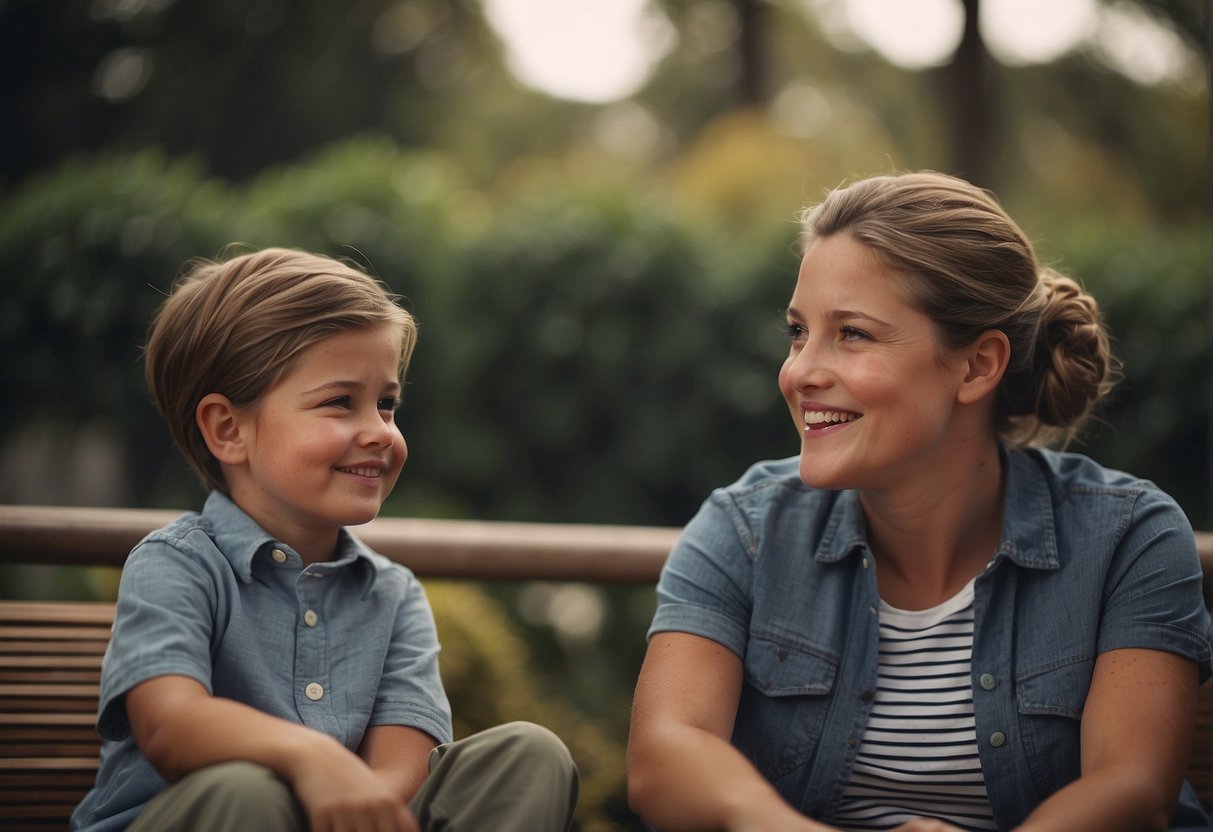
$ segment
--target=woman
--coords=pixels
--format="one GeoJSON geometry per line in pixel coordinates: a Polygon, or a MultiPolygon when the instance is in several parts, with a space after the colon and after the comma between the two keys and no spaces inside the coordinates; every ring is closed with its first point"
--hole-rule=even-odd
{"type": "Polygon", "coordinates": [[[732,486],[715,491],[686,528],[663,570],[647,653],[637,686],[628,753],[628,799],[645,820],[658,829],[797,830],[846,829],[1155,829],[1208,822],[1182,781],[1194,721],[1196,688],[1210,673],[1209,621],[1191,529],[1176,503],[1150,483],[1038,445],[1071,438],[1111,385],[1112,358],[1095,302],[1071,280],[1038,265],[1030,242],[989,194],[950,176],[922,173],[867,179],[834,192],[801,217],[804,256],[787,314],[790,349],[778,380],[801,440],[799,458],[757,464],[732,486]]]}

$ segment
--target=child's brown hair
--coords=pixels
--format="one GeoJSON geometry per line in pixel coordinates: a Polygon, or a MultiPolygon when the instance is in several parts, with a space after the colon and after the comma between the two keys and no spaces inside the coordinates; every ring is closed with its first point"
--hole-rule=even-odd
{"type": "Polygon", "coordinates": [[[403,333],[399,369],[403,375],[417,340],[416,322],[383,285],[355,267],[329,257],[280,248],[269,248],[222,261],[194,260],[155,315],[145,349],[146,383],[177,444],[207,489],[227,490],[221,468],[210,452],[195,419],[198,402],[209,393],[221,393],[240,409],[252,406],[277,381],[301,351],[338,332],[387,323],[398,325],[403,333]]]}

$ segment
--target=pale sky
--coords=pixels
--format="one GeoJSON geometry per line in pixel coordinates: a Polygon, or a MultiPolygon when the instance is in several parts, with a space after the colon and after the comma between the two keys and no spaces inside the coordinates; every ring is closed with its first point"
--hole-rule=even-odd
{"type": "MultiPolygon", "coordinates": [[[[600,104],[632,96],[645,82],[659,61],[672,49],[678,36],[669,22],[645,0],[482,0],[488,19],[505,43],[509,67],[522,82],[557,97],[600,104]]],[[[983,0],[981,25],[988,47],[1001,62],[1014,65],[1047,62],[1082,44],[1090,45],[1098,59],[1142,84],[1183,79],[1201,71],[1197,61],[1173,32],[1153,22],[1127,3],[1104,8],[1095,0],[983,0]]],[[[817,15],[827,35],[852,42],[856,39],[897,65],[913,69],[946,63],[959,40],[963,14],[960,0],[801,0],[808,14],[817,15]]]]}

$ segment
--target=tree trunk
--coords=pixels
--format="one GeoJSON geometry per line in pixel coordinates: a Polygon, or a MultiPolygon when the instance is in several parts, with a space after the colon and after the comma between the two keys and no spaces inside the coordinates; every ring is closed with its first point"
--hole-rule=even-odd
{"type": "Polygon", "coordinates": [[[738,90],[739,102],[743,105],[764,105],[769,95],[767,67],[764,56],[765,30],[768,10],[765,6],[765,0],[734,0],[737,11],[740,32],[738,48],[739,66],[738,90]]]}
{"type": "Polygon", "coordinates": [[[952,61],[943,70],[943,90],[946,97],[945,111],[949,119],[951,172],[983,187],[992,187],[994,183],[996,151],[993,140],[992,115],[996,110],[996,93],[990,57],[979,32],[979,16],[980,0],[963,0],[965,15],[963,36],[952,61]]]}

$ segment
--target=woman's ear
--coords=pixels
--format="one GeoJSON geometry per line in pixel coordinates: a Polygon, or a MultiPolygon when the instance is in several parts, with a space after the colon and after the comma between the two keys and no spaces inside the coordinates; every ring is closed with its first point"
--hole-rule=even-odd
{"type": "Polygon", "coordinates": [[[238,465],[244,462],[247,457],[242,426],[242,414],[225,395],[211,392],[201,399],[196,409],[196,421],[210,452],[220,463],[228,465],[238,465]]]}
{"type": "Polygon", "coordinates": [[[990,394],[996,389],[1004,374],[1010,359],[1010,344],[1006,334],[1000,330],[993,329],[985,332],[965,351],[964,356],[967,363],[967,370],[958,394],[959,402],[966,404],[976,403],[990,394]]]}

